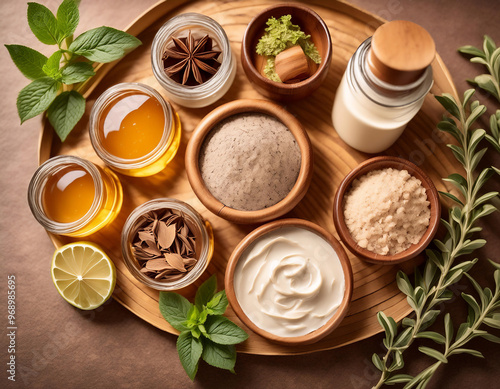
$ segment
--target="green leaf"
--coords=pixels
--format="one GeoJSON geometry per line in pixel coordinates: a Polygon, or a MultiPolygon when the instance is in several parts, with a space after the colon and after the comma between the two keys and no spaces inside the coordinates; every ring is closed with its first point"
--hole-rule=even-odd
{"type": "Polygon", "coordinates": [[[436,98],[443,107],[453,116],[460,120],[461,115],[459,109],[458,104],[455,99],[452,95],[447,93],[444,93],[440,96],[435,96],[436,98]]]}
{"type": "Polygon", "coordinates": [[[492,54],[496,48],[495,42],[494,42],[492,38],[487,35],[484,35],[483,47],[484,53],[485,53],[487,57],[492,55],[492,54]]]}
{"type": "Polygon", "coordinates": [[[465,333],[469,328],[469,326],[467,322],[463,322],[459,327],[455,337],[455,342],[460,341],[463,336],[465,333]]]}
{"type": "Polygon", "coordinates": [[[33,81],[29,85],[22,89],[17,98],[17,105],[18,113],[22,123],[31,118],[38,115],[43,112],[49,107],[56,97],[60,84],[55,80],[49,77],[43,77],[33,81]]]}
{"type": "Polygon", "coordinates": [[[196,306],[192,304],[191,304],[189,310],[187,314],[187,319],[185,322],[186,327],[191,328],[192,328],[198,325],[199,323],[200,312],[196,306]]]}
{"type": "Polygon", "coordinates": [[[412,380],[413,376],[405,374],[397,374],[384,381],[384,384],[388,385],[392,385],[398,383],[404,383],[408,382],[412,380]]]}
{"type": "Polygon", "coordinates": [[[203,307],[206,306],[215,294],[217,286],[217,281],[215,273],[201,285],[196,292],[195,301],[196,306],[200,311],[204,309],[203,307]]]}
{"type": "Polygon", "coordinates": [[[446,345],[450,345],[454,333],[453,324],[451,317],[449,313],[447,313],[444,318],[445,339],[445,341],[446,345]]]}
{"type": "Polygon", "coordinates": [[[456,173],[452,174],[447,178],[444,178],[443,181],[446,181],[452,183],[457,188],[465,198],[467,195],[467,189],[468,185],[467,181],[459,174],[456,173]]]}
{"type": "Polygon", "coordinates": [[[416,336],[418,338],[423,338],[432,340],[435,342],[439,344],[445,344],[446,340],[444,336],[436,332],[432,331],[421,331],[423,332],[419,332],[416,336]]]}
{"type": "Polygon", "coordinates": [[[482,247],[486,244],[486,240],[482,239],[476,239],[466,244],[465,243],[460,251],[461,256],[462,255],[469,254],[478,249],[482,247]]]}
{"type": "Polygon", "coordinates": [[[489,262],[495,269],[500,270],[500,263],[498,263],[489,259],[488,260],[489,262]]]}
{"type": "Polygon", "coordinates": [[[46,63],[43,67],[43,70],[47,76],[56,79],[60,78],[60,74],[59,70],[60,62],[62,57],[62,53],[59,49],[58,51],[54,52],[48,59],[46,63]]]}
{"type": "Polygon", "coordinates": [[[160,311],[163,316],[173,327],[179,331],[185,331],[187,328],[182,324],[187,320],[189,311],[190,311],[192,305],[187,299],[180,295],[176,293],[170,292],[160,292],[159,307],[160,311]]]}
{"type": "Polygon", "coordinates": [[[419,351],[433,358],[434,358],[443,363],[447,363],[448,361],[446,357],[443,354],[436,350],[430,348],[428,347],[422,346],[418,348],[419,351]]]}
{"type": "Polygon", "coordinates": [[[185,331],[180,334],[177,340],[177,349],[180,361],[184,369],[188,375],[191,380],[194,380],[198,369],[199,360],[202,354],[203,348],[201,341],[192,336],[191,332],[185,331]]]}
{"type": "Polygon", "coordinates": [[[499,192],[490,192],[483,195],[476,200],[473,206],[474,209],[483,203],[488,201],[498,196],[499,194],[499,192]]]}
{"type": "Polygon", "coordinates": [[[484,358],[483,354],[480,352],[476,350],[471,349],[459,348],[460,349],[456,349],[451,352],[450,355],[453,354],[469,354],[475,356],[475,357],[484,358]]]}
{"type": "MultiPolygon", "coordinates": [[[[474,154],[471,160],[470,166],[470,170],[473,171],[476,169],[479,163],[487,150],[487,148],[483,148],[483,149],[475,153],[474,154]]],[[[486,139],[488,140],[489,135],[486,135],[486,139]]],[[[500,153],[500,146],[499,144],[499,150],[498,150],[500,153]]]]}
{"type": "Polygon", "coordinates": [[[378,370],[383,371],[384,369],[384,365],[381,359],[378,354],[374,353],[372,356],[372,362],[373,364],[378,370]]]}
{"type": "Polygon", "coordinates": [[[95,75],[93,67],[90,63],[86,62],[78,62],[76,63],[70,64],[66,66],[62,69],[62,77],[61,81],[66,84],[69,85],[76,83],[83,82],[89,78],[95,75]]]}
{"type": "Polygon", "coordinates": [[[423,316],[421,320],[421,328],[423,329],[428,327],[433,324],[440,312],[439,310],[428,310],[423,316]]]}
{"type": "Polygon", "coordinates": [[[228,302],[225,290],[223,290],[219,292],[208,302],[207,307],[211,315],[220,315],[224,314],[229,303],[228,302]]]}
{"type": "Polygon", "coordinates": [[[85,111],[85,99],[81,94],[73,90],[64,92],[57,96],[56,98],[49,107],[47,112],[49,121],[61,140],[64,141],[68,135],[76,125],[83,115],[85,111]]]}
{"type": "Polygon", "coordinates": [[[107,27],[99,27],[85,32],[76,38],[69,47],[69,51],[83,56],[92,61],[97,62],[106,63],[114,61],[124,56],[127,51],[136,48],[142,42],[133,36],[122,31],[107,27]]]}
{"type": "MultiPolygon", "coordinates": [[[[486,112],[486,108],[484,105],[480,105],[474,109],[473,110],[470,114],[466,121],[465,127],[470,128],[473,123],[482,115],[486,112]]],[[[481,133],[484,137],[484,130],[475,130],[471,139],[472,149],[473,148],[475,148],[474,143],[474,142],[478,142],[481,138],[482,139],[481,133]],[[473,139],[475,137],[481,137],[479,140],[473,139]]]]}
{"type": "Polygon", "coordinates": [[[476,317],[480,317],[481,313],[481,309],[480,309],[479,305],[473,296],[463,293],[462,292],[462,297],[468,304],[472,309],[474,312],[476,317]]]}
{"type": "Polygon", "coordinates": [[[481,337],[489,341],[496,343],[500,343],[500,338],[494,335],[487,333],[486,334],[482,334],[481,337]]]}
{"type": "Polygon", "coordinates": [[[396,276],[396,279],[398,287],[405,295],[409,296],[413,296],[414,294],[414,290],[407,276],[404,272],[400,271],[399,270],[396,276]]]}
{"type": "Polygon", "coordinates": [[[451,199],[459,204],[463,206],[464,205],[462,201],[452,194],[447,192],[439,191],[438,191],[440,194],[451,199]]]}
{"type": "Polygon", "coordinates": [[[416,320],[405,317],[407,318],[403,318],[402,325],[405,327],[414,327],[415,323],[415,321],[416,320]]]}
{"type": "Polygon", "coordinates": [[[449,133],[458,141],[461,142],[461,135],[455,123],[454,122],[452,123],[446,120],[442,120],[444,121],[439,122],[437,126],[439,130],[449,133]]]}
{"type": "Polygon", "coordinates": [[[464,93],[462,101],[462,105],[465,107],[473,95],[474,95],[475,91],[474,89],[469,89],[464,92],[464,93]]]}
{"type": "Polygon", "coordinates": [[[456,159],[463,165],[465,165],[465,159],[464,152],[463,148],[460,147],[452,144],[447,144],[447,148],[448,146],[452,151],[456,159]]]}
{"type": "Polygon", "coordinates": [[[462,262],[455,266],[450,269],[450,271],[455,271],[459,269],[463,271],[461,272],[465,272],[469,271],[477,262],[478,260],[476,257],[475,259],[470,261],[466,261],[462,262]]]}
{"type": "Polygon", "coordinates": [[[57,17],[58,27],[60,31],[61,35],[61,40],[72,35],[76,28],[79,23],[79,11],[77,2],[74,0],[64,0],[59,7],[57,11],[57,17]]]}
{"type": "Polygon", "coordinates": [[[48,59],[47,57],[35,50],[25,46],[19,45],[5,45],[10,55],[12,60],[17,67],[26,78],[33,80],[39,78],[44,77],[43,67],[48,59]]]}
{"type": "Polygon", "coordinates": [[[40,4],[32,2],[33,3],[28,3],[28,12],[27,10],[28,23],[34,35],[44,44],[53,45],[58,43],[61,38],[61,33],[59,29],[57,20],[51,11],[46,7],[40,4]]]}
{"type": "Polygon", "coordinates": [[[428,257],[438,268],[443,269],[443,264],[444,266],[443,260],[441,254],[434,250],[428,249],[426,249],[425,252],[428,257]]]}
{"type": "Polygon", "coordinates": [[[496,207],[490,204],[486,204],[482,206],[477,213],[474,213],[474,219],[478,219],[488,215],[496,211],[497,211],[496,207]]]}
{"type": "Polygon", "coordinates": [[[404,362],[401,351],[397,350],[394,354],[394,358],[393,361],[390,366],[387,370],[390,372],[401,369],[404,367],[404,362]]]}
{"type": "Polygon", "coordinates": [[[391,345],[392,345],[394,339],[397,333],[397,325],[392,317],[387,317],[384,312],[380,311],[377,314],[377,318],[380,324],[384,329],[390,346],[391,345]]]}
{"type": "Polygon", "coordinates": [[[498,91],[496,85],[495,80],[492,75],[487,74],[484,74],[477,76],[474,78],[474,82],[481,88],[492,94],[494,96],[499,100],[500,100],[500,95],[498,91]]]}
{"type": "Polygon", "coordinates": [[[233,323],[228,319],[222,316],[209,316],[206,321],[205,326],[207,332],[210,336],[211,340],[219,344],[235,344],[240,343],[246,340],[249,336],[243,330],[233,323]]]}
{"type": "Polygon", "coordinates": [[[465,46],[463,46],[458,49],[459,52],[464,54],[476,56],[485,58],[485,54],[479,49],[473,46],[467,45],[465,46]]]}
{"type": "Polygon", "coordinates": [[[406,328],[396,339],[394,343],[394,347],[400,347],[408,345],[409,342],[412,336],[413,328],[411,325],[410,327],[406,328]]]}
{"type": "Polygon", "coordinates": [[[483,322],[487,325],[493,328],[500,329],[500,319],[491,317],[487,317],[483,319],[483,322]]]}
{"type": "Polygon", "coordinates": [[[487,305],[486,296],[482,288],[481,287],[469,274],[465,273],[466,278],[467,277],[474,287],[476,291],[480,297],[481,303],[484,308],[487,305]]]}
{"type": "Polygon", "coordinates": [[[223,345],[215,343],[209,340],[205,340],[204,344],[202,356],[203,360],[212,366],[219,368],[228,370],[233,371],[235,366],[236,358],[236,349],[234,345],[223,345]]]}

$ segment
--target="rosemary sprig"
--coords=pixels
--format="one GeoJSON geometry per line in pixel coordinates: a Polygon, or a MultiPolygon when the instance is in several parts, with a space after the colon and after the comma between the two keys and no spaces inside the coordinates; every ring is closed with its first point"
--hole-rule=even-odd
{"type": "MultiPolygon", "coordinates": [[[[413,286],[407,275],[400,271],[397,275],[398,288],[407,295],[407,301],[414,311],[415,319],[407,318],[403,319],[400,334],[394,319],[386,316],[382,311],[377,316],[385,331],[386,336],[383,342],[387,350],[383,359],[373,353],[372,362],[381,372],[380,379],[374,388],[378,388],[385,384],[406,383],[416,382],[418,377],[420,388],[424,387],[438,366],[434,370],[430,369],[425,375],[415,377],[404,374],[392,374],[404,366],[403,353],[418,338],[428,338],[440,343],[445,343],[445,337],[437,332],[426,331],[435,321],[440,312],[437,308],[439,304],[452,298],[453,294],[449,287],[460,280],[462,276],[476,263],[477,259],[462,262],[454,266],[455,259],[463,255],[470,254],[487,242],[483,239],[472,239],[472,234],[482,230],[474,224],[481,218],[495,211],[495,207],[487,202],[498,195],[498,192],[490,192],[480,196],[480,190],[494,172],[492,168],[483,169],[476,177],[474,172],[487,149],[476,150],[486,133],[483,129],[471,129],[472,124],[486,111],[486,107],[475,101],[469,103],[474,93],[473,89],[465,91],[462,103],[458,103],[451,94],[446,94],[436,97],[443,106],[458,122],[451,118],[446,118],[437,125],[440,130],[449,133],[458,141],[459,145],[448,145],[456,158],[464,166],[465,176],[455,173],[444,180],[453,184],[461,194],[462,200],[450,193],[441,192],[441,194],[453,200],[457,205],[450,209],[448,221],[442,219],[442,223],[448,232],[444,240],[433,240],[435,248],[426,250],[427,259],[423,272],[416,268],[413,286]]],[[[421,351],[440,360],[442,354],[430,348],[425,348],[421,351]]],[[[492,129],[492,139],[499,140],[492,129]]]]}
{"type": "Polygon", "coordinates": [[[500,329],[500,265],[492,261],[489,262],[496,268],[494,273],[495,289],[493,293],[489,288],[482,288],[469,274],[465,273],[471,282],[480,297],[480,303],[471,295],[462,293],[463,298],[469,306],[469,312],[467,321],[461,324],[453,341],[454,327],[449,312],[445,315],[444,320],[445,336],[440,335],[434,339],[437,343],[445,345],[445,349],[442,353],[428,347],[419,347],[419,351],[436,359],[436,362],[424,370],[406,384],[405,389],[417,387],[424,387],[429,381],[436,370],[444,363],[448,363],[448,358],[453,355],[460,354],[469,354],[476,357],[484,358],[481,352],[473,349],[463,348],[469,341],[477,337],[483,337],[483,338],[496,343],[500,343],[500,338],[480,329],[483,324],[493,328],[500,329]]]}
{"type": "Polygon", "coordinates": [[[476,85],[495,96],[500,103],[500,47],[497,48],[493,39],[486,35],[484,35],[483,50],[477,48],[469,45],[461,47],[457,50],[461,53],[474,56],[470,60],[470,62],[483,64],[488,70],[489,74],[483,74],[476,77],[472,80],[468,80],[469,83],[476,85]]]}

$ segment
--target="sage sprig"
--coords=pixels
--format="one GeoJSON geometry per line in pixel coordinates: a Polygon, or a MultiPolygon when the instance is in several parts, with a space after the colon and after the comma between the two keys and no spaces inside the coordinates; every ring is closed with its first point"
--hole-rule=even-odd
{"type": "Polygon", "coordinates": [[[50,123],[63,142],[85,112],[85,99],[80,92],[84,82],[94,75],[97,64],[115,61],[141,44],[140,40],[122,31],[107,27],[100,27],[84,32],[73,40],[73,35],[79,22],[79,0],[63,0],[55,15],[46,7],[35,2],[28,3],[27,19],[31,30],[38,40],[47,45],[57,45],[57,50],[49,57],[31,48],[20,45],[5,45],[13,61],[23,75],[32,81],[29,85],[22,89],[17,98],[17,110],[22,123],[46,111],[50,123]]]}
{"type": "MultiPolygon", "coordinates": [[[[427,260],[423,270],[415,269],[414,284],[401,270],[397,275],[398,288],[407,296],[407,300],[416,317],[403,319],[399,332],[395,320],[381,312],[376,315],[385,332],[384,346],[388,349],[384,357],[373,354],[372,361],[381,374],[375,389],[385,384],[406,383],[408,388],[417,384],[423,389],[439,365],[414,377],[406,374],[393,374],[404,367],[403,352],[412,345],[414,339],[423,338],[431,339],[438,343],[451,344],[444,336],[436,332],[427,330],[435,321],[440,312],[438,305],[453,298],[453,294],[449,287],[460,280],[472,267],[478,259],[468,260],[455,265],[455,260],[459,257],[470,253],[486,244],[485,239],[473,239],[472,235],[482,229],[475,225],[479,219],[497,210],[488,201],[498,196],[498,192],[491,192],[481,195],[480,190],[493,173],[494,168],[485,168],[475,176],[474,172],[487,149],[477,149],[486,132],[482,129],[471,129],[474,123],[487,109],[477,101],[470,102],[474,93],[472,89],[466,91],[460,104],[452,95],[446,94],[436,97],[452,117],[444,118],[438,125],[439,129],[452,135],[457,140],[458,145],[447,145],[465,170],[465,176],[455,173],[444,180],[458,188],[459,196],[446,192],[440,193],[455,202],[455,206],[450,209],[448,220],[440,220],[447,231],[445,239],[433,241],[435,248],[426,250],[427,260]]],[[[447,360],[443,353],[424,346],[419,350],[443,363],[447,360]]],[[[488,317],[478,314],[477,319],[480,326],[488,317]]],[[[498,142],[498,134],[492,129],[492,138],[498,142]]],[[[465,297],[466,301],[471,301],[470,297],[465,297]]]]}
{"type": "Polygon", "coordinates": [[[439,344],[444,344],[444,351],[441,352],[428,347],[419,347],[419,351],[438,360],[409,381],[405,386],[407,389],[416,387],[421,388],[427,384],[436,370],[444,363],[448,363],[448,358],[453,355],[466,354],[481,358],[485,358],[480,351],[464,347],[468,342],[477,337],[481,337],[492,342],[500,343],[500,338],[480,328],[483,324],[492,328],[500,329],[500,265],[492,261],[489,262],[495,267],[494,275],[495,289],[493,292],[488,288],[482,288],[469,274],[465,273],[474,287],[480,299],[479,302],[471,295],[462,293],[462,297],[469,306],[469,313],[466,322],[460,324],[455,335],[454,332],[454,326],[449,313],[445,314],[444,321],[445,336],[436,333],[430,338],[439,344]]]}
{"type": "Polygon", "coordinates": [[[500,102],[500,47],[497,49],[495,42],[489,36],[485,35],[483,43],[483,50],[469,45],[460,47],[458,51],[465,54],[474,56],[470,60],[470,62],[483,64],[488,70],[489,74],[482,74],[476,77],[472,80],[468,80],[469,83],[476,85],[490,93],[500,102]]]}
{"type": "Polygon", "coordinates": [[[228,305],[228,301],[224,290],[216,293],[217,282],[214,274],[198,288],[195,297],[195,304],[191,304],[187,299],[177,293],[169,292],[161,292],[159,303],[160,311],[163,316],[174,328],[180,332],[177,342],[178,355],[182,365],[191,380],[195,378],[198,368],[200,358],[212,366],[229,370],[234,373],[234,368],[236,360],[236,349],[234,345],[244,341],[249,337],[246,333],[223,315],[228,305]]]}

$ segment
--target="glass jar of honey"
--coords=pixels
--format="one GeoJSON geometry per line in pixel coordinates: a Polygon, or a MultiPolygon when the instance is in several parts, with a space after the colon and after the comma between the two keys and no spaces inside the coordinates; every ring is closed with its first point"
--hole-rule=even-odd
{"type": "Polygon", "coordinates": [[[117,177],[111,170],[97,166],[91,162],[75,156],[67,156],[63,155],[51,158],[45,162],[37,169],[32,178],[28,190],[28,200],[31,211],[38,222],[48,231],[55,234],[80,237],[89,235],[110,224],[120,211],[123,199],[122,187],[117,177]]]}
{"type": "Polygon", "coordinates": [[[154,89],[146,85],[138,83],[120,83],[106,90],[96,101],[91,111],[89,123],[89,129],[91,142],[97,154],[109,167],[122,174],[139,177],[150,176],[163,170],[174,157],[180,144],[181,128],[179,117],[168,102],[154,89]]]}

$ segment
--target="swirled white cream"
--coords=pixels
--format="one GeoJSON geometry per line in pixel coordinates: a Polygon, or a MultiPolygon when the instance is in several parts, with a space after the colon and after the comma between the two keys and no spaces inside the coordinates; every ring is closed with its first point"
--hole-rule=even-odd
{"type": "Polygon", "coordinates": [[[292,337],[304,335],[321,327],[334,315],[343,300],[345,289],[345,276],[338,255],[329,243],[321,236],[304,228],[298,227],[285,227],[270,232],[260,237],[242,253],[235,269],[234,278],[235,295],[242,309],[249,319],[260,328],[275,335],[283,337],[292,337]]]}

